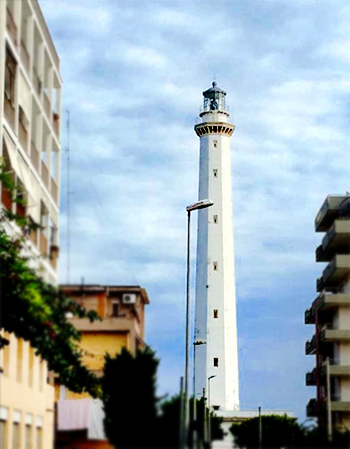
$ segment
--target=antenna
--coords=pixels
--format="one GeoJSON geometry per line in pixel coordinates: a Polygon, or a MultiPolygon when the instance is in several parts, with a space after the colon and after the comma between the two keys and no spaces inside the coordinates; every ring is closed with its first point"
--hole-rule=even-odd
{"type": "Polygon", "coordinates": [[[70,188],[70,112],[71,111],[67,110],[67,147],[66,151],[67,157],[67,284],[70,285],[70,193],[71,195],[70,188]]]}

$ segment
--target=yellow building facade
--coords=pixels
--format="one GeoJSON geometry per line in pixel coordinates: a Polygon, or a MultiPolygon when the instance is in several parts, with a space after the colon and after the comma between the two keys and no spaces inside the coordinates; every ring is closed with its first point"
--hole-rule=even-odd
{"type": "MultiPolygon", "coordinates": [[[[70,318],[70,322],[81,332],[82,336],[80,347],[83,352],[83,361],[85,366],[98,376],[102,376],[104,364],[105,354],[112,356],[119,354],[124,347],[134,354],[139,349],[144,348],[145,324],[145,307],[149,302],[147,291],[139,286],[111,286],[89,285],[68,285],[60,287],[68,296],[74,299],[86,309],[96,311],[103,320],[90,323],[89,319],[70,318]]],[[[113,449],[105,438],[95,439],[90,439],[88,429],[84,428],[70,429],[60,429],[59,419],[56,424],[56,441],[59,446],[65,449],[113,449]]],[[[74,408],[77,404],[76,401],[81,401],[90,397],[87,393],[77,394],[68,390],[60,383],[59,378],[55,378],[55,398],[57,410],[63,400],[67,411],[71,405],[71,416],[74,421],[74,408]]]]}

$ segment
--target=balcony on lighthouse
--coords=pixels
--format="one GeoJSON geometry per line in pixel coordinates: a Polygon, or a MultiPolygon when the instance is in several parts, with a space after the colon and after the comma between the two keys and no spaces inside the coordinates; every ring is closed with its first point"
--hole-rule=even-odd
{"type": "Polygon", "coordinates": [[[226,103],[226,92],[222,89],[218,87],[216,82],[214,81],[211,88],[203,92],[204,99],[203,104],[200,109],[200,114],[198,115],[202,118],[203,122],[209,121],[213,121],[226,122],[229,115],[229,109],[226,103]]]}

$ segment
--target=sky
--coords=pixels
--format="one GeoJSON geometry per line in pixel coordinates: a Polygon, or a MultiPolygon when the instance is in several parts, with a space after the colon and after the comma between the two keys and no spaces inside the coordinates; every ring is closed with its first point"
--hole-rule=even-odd
{"type": "MultiPolygon", "coordinates": [[[[315,330],[304,324],[304,313],[317,295],[315,283],[325,264],[315,263],[315,250],[323,236],[314,232],[314,219],[327,194],[343,194],[349,189],[350,161],[348,141],[349,128],[350,52],[350,3],[346,0],[269,0],[195,1],[41,0],[40,4],[60,57],[63,82],[61,219],[60,224],[60,282],[99,284],[139,285],[146,288],[151,302],[146,311],[146,339],[160,358],[158,395],[177,393],[184,366],[186,245],[186,205],[198,199],[199,141],[193,130],[202,101],[202,92],[211,86],[213,79],[226,91],[232,120],[236,127],[231,143],[239,360],[241,409],[290,409],[303,423],[307,401],[315,395],[315,388],[305,386],[305,373],[314,367],[314,357],[305,355],[305,342],[315,330]],[[67,109],[70,113],[71,230],[69,279],[67,273],[67,136],[66,127],[67,109]]],[[[194,290],[196,220],[192,222],[192,302],[194,290]]]]}

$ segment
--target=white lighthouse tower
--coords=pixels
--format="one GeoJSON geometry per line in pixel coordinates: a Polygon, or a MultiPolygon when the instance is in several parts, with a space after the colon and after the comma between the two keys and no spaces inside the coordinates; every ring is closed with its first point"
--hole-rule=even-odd
{"type": "Polygon", "coordinates": [[[195,342],[203,344],[196,345],[195,362],[195,398],[200,398],[205,387],[208,397],[208,378],[216,376],[210,380],[210,395],[209,400],[212,407],[223,410],[239,410],[239,391],[236,312],[233,234],[233,221],[231,187],[230,139],[235,128],[228,120],[229,116],[225,101],[226,93],[213,82],[212,87],[203,93],[204,102],[200,115],[202,122],[194,127],[200,141],[199,200],[208,198],[214,202],[214,206],[199,211],[198,220],[197,255],[195,330],[195,342]]]}

